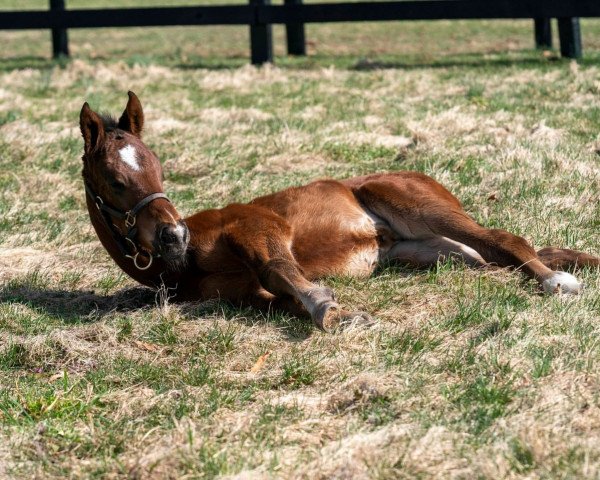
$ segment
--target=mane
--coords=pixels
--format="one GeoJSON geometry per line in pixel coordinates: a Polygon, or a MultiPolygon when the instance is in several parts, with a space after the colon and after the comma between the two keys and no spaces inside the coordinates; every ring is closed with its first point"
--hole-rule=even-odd
{"type": "Polygon", "coordinates": [[[104,113],[103,112],[100,116],[101,120],[102,120],[105,131],[110,131],[114,130],[118,128],[118,122],[112,115],[104,113]]]}

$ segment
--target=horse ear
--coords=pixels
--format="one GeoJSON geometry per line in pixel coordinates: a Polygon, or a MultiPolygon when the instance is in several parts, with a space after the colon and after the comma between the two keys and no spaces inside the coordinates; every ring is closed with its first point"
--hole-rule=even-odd
{"type": "Polygon", "coordinates": [[[84,149],[86,154],[93,152],[104,139],[104,127],[101,118],[90,108],[88,103],[85,101],[80,113],[80,127],[84,142],[84,149]]]}
{"type": "Polygon", "coordinates": [[[140,138],[144,122],[144,116],[141,103],[136,95],[132,91],[128,91],[129,100],[125,109],[118,123],[118,127],[123,130],[127,131],[140,138]]]}

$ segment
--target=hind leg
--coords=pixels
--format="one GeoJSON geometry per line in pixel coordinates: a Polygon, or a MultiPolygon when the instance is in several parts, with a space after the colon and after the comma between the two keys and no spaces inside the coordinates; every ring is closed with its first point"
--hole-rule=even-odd
{"type": "Polygon", "coordinates": [[[466,264],[473,267],[478,267],[486,265],[485,260],[473,249],[463,244],[449,239],[445,237],[433,237],[435,238],[420,240],[409,240],[396,242],[384,259],[396,262],[408,264],[415,267],[424,267],[435,265],[438,261],[450,258],[454,258],[462,260],[466,264]]]}
{"type": "Polygon", "coordinates": [[[404,238],[415,240],[426,240],[439,236],[443,236],[472,248],[487,262],[496,264],[502,267],[515,267],[538,281],[546,292],[551,293],[558,291],[570,293],[579,293],[581,286],[576,278],[565,272],[555,272],[542,263],[534,250],[525,239],[500,229],[488,229],[478,224],[464,212],[459,202],[443,187],[432,179],[421,174],[414,174],[405,177],[398,175],[384,176],[352,187],[356,196],[368,210],[387,221],[393,230],[404,238]]]}

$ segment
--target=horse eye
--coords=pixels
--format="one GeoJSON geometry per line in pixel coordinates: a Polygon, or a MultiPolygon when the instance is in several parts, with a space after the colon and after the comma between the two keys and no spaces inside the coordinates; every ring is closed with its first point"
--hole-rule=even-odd
{"type": "Polygon", "coordinates": [[[125,185],[124,183],[117,180],[112,180],[110,183],[111,187],[115,190],[123,190],[125,189],[125,185]]]}

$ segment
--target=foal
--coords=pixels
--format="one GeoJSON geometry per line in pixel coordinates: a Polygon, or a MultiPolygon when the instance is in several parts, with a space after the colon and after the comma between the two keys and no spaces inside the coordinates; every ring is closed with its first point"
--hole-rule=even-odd
{"type": "Polygon", "coordinates": [[[263,309],[277,308],[302,316],[310,315],[317,326],[327,331],[347,322],[370,321],[367,313],[345,311],[336,301],[332,290],[312,282],[329,274],[370,275],[380,261],[393,261],[420,266],[430,265],[440,258],[455,255],[474,266],[492,263],[502,267],[515,267],[539,282],[546,292],[578,293],[582,286],[571,274],[553,269],[600,264],[600,258],[565,249],[548,248],[537,252],[522,238],[503,230],[484,228],[471,219],[454,196],[432,178],[417,172],[381,173],[343,180],[320,180],[255,199],[247,204],[232,204],[220,209],[209,209],[183,219],[164,194],[162,168],[158,158],[141,140],[144,118],[141,103],[133,92],[129,92],[129,101],[119,121],[99,116],[85,102],[80,115],[80,127],[84,140],[83,175],[90,218],[101,242],[118,265],[129,275],[143,284],[154,287],[164,284],[176,290],[176,298],[184,300],[218,298],[263,309]]]}

